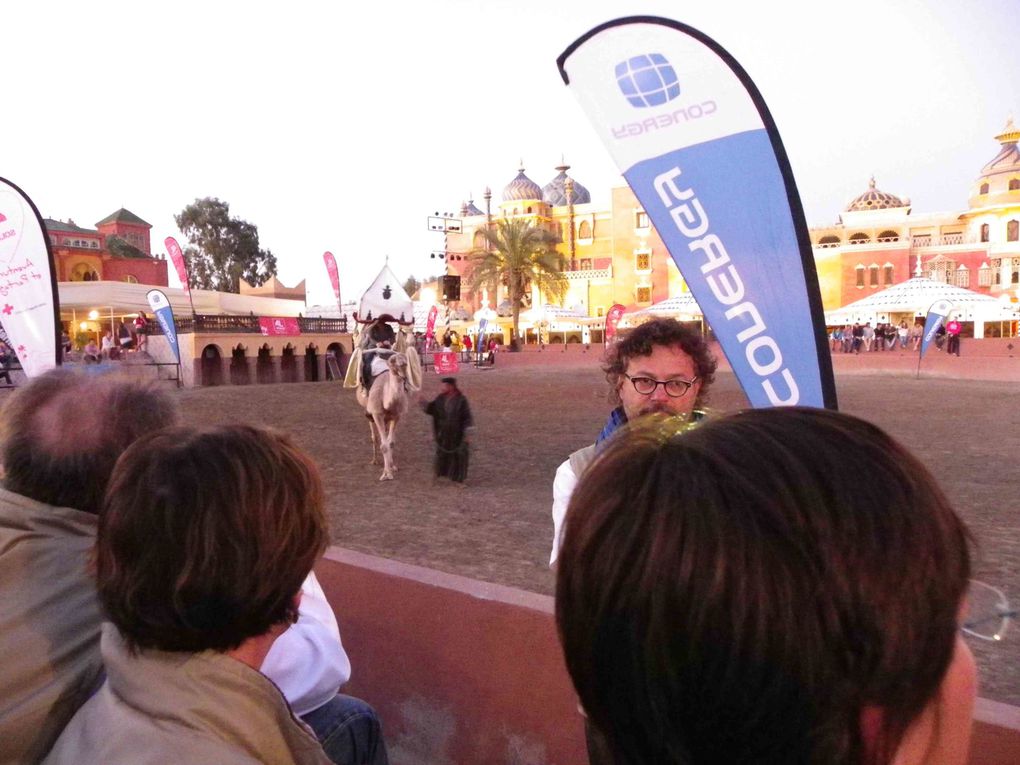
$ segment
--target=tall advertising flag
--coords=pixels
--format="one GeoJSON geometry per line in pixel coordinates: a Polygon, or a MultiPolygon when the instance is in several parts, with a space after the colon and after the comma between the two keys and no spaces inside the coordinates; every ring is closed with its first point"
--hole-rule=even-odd
{"type": "Polygon", "coordinates": [[[335,258],[331,252],[326,251],[323,256],[324,261],[335,297],[339,308],[342,311],[338,269],[335,258]]]}
{"type": "Polygon", "coordinates": [[[591,30],[569,46],[557,61],[561,74],[600,135],[684,277],[753,407],[799,404],[836,409],[836,395],[819,288],[805,219],[787,156],[767,106],[746,72],[721,46],[695,29],[663,18],[635,17],[613,21],[591,30]]]}
{"type": "Polygon", "coordinates": [[[614,304],[609,310],[606,316],[604,336],[604,346],[608,347],[616,334],[617,330],[617,326],[626,309],[622,304],[614,304]]]}
{"type": "Polygon", "coordinates": [[[61,364],[59,306],[56,276],[50,244],[42,219],[33,202],[13,183],[0,177],[0,320],[25,373],[30,378],[61,364]]]}
{"type": "Polygon", "coordinates": [[[147,299],[151,309],[167,340],[179,365],[181,361],[177,333],[171,306],[165,294],[156,288],[147,292],[147,299]]]}
{"type": "Polygon", "coordinates": [[[164,244],[169,254],[183,288],[190,296],[190,289],[189,278],[186,261],[183,252],[174,237],[165,237],[164,244]]]}
{"type": "Polygon", "coordinates": [[[930,307],[927,314],[923,333],[918,362],[918,366],[920,366],[920,362],[933,339],[935,338],[940,327],[944,325],[953,308],[953,304],[948,299],[938,299],[930,307]]]}
{"type": "Polygon", "coordinates": [[[438,307],[434,305],[430,309],[427,318],[425,334],[426,339],[434,337],[435,331],[435,325],[438,314],[438,307]]]}
{"type": "Polygon", "coordinates": [[[485,317],[479,320],[479,328],[475,350],[479,357],[480,358],[484,348],[484,343],[486,338],[488,326],[488,321],[485,317]]]}

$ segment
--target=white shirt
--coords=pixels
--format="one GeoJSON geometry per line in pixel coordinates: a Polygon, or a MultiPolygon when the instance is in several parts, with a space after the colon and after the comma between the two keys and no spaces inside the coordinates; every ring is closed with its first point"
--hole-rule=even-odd
{"type": "Polygon", "coordinates": [[[553,485],[553,497],[552,512],[554,531],[552,547],[549,564],[551,566],[555,564],[562,539],[565,516],[569,502],[578,480],[568,458],[557,468],[553,485]]]}
{"type": "Polygon", "coordinates": [[[341,642],[337,620],[315,575],[312,571],[302,585],[298,621],[275,640],[261,667],[261,671],[278,686],[297,716],[305,715],[330,701],[350,678],[351,665],[341,642]]]}

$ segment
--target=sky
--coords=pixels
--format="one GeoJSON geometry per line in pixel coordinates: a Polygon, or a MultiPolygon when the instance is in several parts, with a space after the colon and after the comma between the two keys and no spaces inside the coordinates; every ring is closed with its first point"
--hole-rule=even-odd
{"type": "Polygon", "coordinates": [[[544,186],[563,157],[597,204],[608,204],[611,188],[624,182],[556,70],[555,59],[573,40],[603,21],[630,15],[658,15],[682,21],[715,39],[741,63],[764,96],[786,146],[809,225],[829,225],[874,174],[879,189],[911,198],[915,213],[965,209],[971,183],[999,147],[993,138],[1012,114],[1020,121],[1020,21],[1014,0],[837,0],[746,2],[742,0],[617,2],[601,0],[433,0],[429,2],[236,2],[180,0],[148,2],[13,0],[0,6],[0,175],[18,184],[47,216],[89,226],[123,206],[152,224],[152,250],[161,251],[165,236],[180,236],[172,216],[197,198],[214,196],[229,203],[232,214],[257,225],[262,246],[278,256],[280,279],[288,286],[307,278],[309,304],[333,301],[321,255],[327,249],[337,256],[344,300],[358,298],[386,260],[399,278],[429,276],[442,270],[429,253],[442,247],[442,237],[427,230],[427,216],[456,211],[470,194],[481,208],[483,189],[491,186],[494,206],[522,160],[530,179],[544,186]]]}

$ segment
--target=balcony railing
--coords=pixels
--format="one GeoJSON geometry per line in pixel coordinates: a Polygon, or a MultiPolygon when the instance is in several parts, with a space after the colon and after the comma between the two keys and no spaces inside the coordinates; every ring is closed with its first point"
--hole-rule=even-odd
{"type": "MultiPolygon", "coordinates": [[[[260,317],[251,315],[209,315],[199,314],[194,316],[176,316],[175,321],[178,333],[183,334],[194,332],[216,334],[261,334],[260,317]]],[[[348,332],[347,318],[298,317],[297,322],[302,333],[325,334],[343,334],[348,332]]],[[[149,334],[159,333],[161,330],[155,321],[149,320],[147,330],[149,334]]]]}

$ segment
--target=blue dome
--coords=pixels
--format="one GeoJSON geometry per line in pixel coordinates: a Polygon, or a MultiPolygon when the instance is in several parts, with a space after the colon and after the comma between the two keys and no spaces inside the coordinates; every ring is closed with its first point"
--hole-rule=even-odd
{"type": "Polygon", "coordinates": [[[502,196],[503,202],[521,201],[530,200],[542,200],[542,189],[533,181],[525,175],[523,166],[519,168],[519,174],[504,188],[502,196]]]}
{"type": "MultiPolygon", "coordinates": [[[[567,206],[568,202],[566,195],[565,183],[568,177],[566,171],[570,167],[566,165],[562,165],[556,168],[560,173],[544,187],[542,199],[547,203],[553,206],[567,206]]],[[[571,179],[573,183],[572,204],[586,204],[591,202],[590,192],[585,187],[575,180],[571,179]]]]}
{"type": "Polygon", "coordinates": [[[469,200],[466,202],[462,202],[460,211],[460,215],[464,217],[483,215],[485,214],[475,206],[473,200],[469,200]]]}

